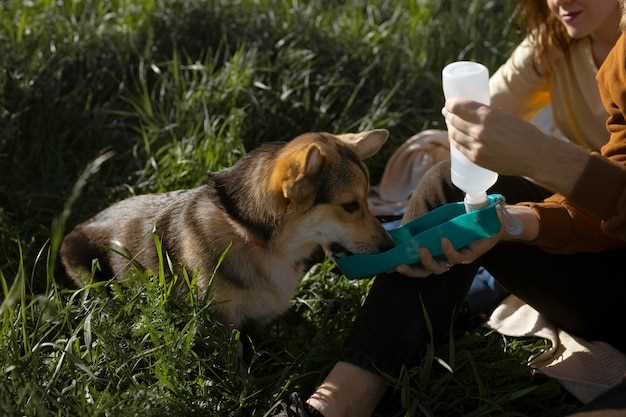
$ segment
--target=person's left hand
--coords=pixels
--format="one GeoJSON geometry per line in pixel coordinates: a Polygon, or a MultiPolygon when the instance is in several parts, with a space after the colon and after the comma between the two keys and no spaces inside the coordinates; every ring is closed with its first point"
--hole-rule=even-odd
{"type": "Polygon", "coordinates": [[[433,274],[438,275],[445,273],[454,265],[459,264],[469,264],[473,262],[497,244],[502,239],[502,232],[493,237],[473,242],[470,246],[459,251],[456,250],[447,238],[442,238],[441,243],[442,251],[447,260],[443,261],[436,261],[428,249],[424,248],[419,248],[420,264],[414,265],[400,265],[394,270],[409,277],[426,277],[433,274]]]}
{"type": "Polygon", "coordinates": [[[457,264],[467,264],[472,263],[495,246],[500,240],[515,241],[531,241],[537,238],[539,231],[539,217],[531,207],[509,205],[504,208],[497,208],[498,217],[502,226],[499,232],[492,237],[475,241],[466,248],[457,251],[446,237],[441,240],[441,248],[446,260],[440,261],[435,259],[427,248],[419,248],[420,263],[412,265],[401,265],[395,268],[395,271],[410,277],[427,277],[433,274],[438,275],[445,273],[453,266],[457,264]]]}
{"type": "Polygon", "coordinates": [[[542,145],[553,138],[544,134],[535,126],[510,114],[476,102],[458,99],[449,99],[442,111],[448,127],[449,137],[453,145],[472,161],[483,167],[497,172],[503,175],[526,176],[533,177],[536,165],[542,163],[540,158],[542,145]]]}

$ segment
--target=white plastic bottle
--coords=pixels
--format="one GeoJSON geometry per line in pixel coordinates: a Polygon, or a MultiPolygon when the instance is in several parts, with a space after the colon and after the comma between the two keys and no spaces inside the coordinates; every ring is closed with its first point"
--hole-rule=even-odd
{"type": "MultiPolygon", "coordinates": [[[[489,79],[488,69],[484,65],[469,61],[459,61],[447,65],[442,72],[442,78],[444,95],[447,100],[453,97],[458,97],[490,105],[489,79]]],[[[468,159],[450,142],[451,160],[451,180],[456,186],[466,193],[464,202],[467,212],[485,207],[488,203],[486,191],[495,183],[498,177],[497,173],[479,166],[468,159]]]]}

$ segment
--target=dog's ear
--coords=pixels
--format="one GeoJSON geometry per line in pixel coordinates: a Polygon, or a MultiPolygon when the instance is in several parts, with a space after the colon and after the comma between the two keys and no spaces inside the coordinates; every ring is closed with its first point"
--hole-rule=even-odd
{"type": "Polygon", "coordinates": [[[336,135],[342,142],[350,147],[357,155],[362,160],[366,159],[376,154],[385,143],[389,136],[389,132],[385,129],[376,129],[374,130],[366,131],[354,134],[349,133],[345,134],[336,135]]]}
{"type": "Polygon", "coordinates": [[[288,199],[294,201],[301,201],[314,194],[314,186],[315,182],[310,180],[312,176],[316,175],[322,168],[325,158],[320,147],[316,143],[311,143],[306,148],[294,155],[290,165],[290,168],[283,178],[282,185],[283,196],[288,199]]]}

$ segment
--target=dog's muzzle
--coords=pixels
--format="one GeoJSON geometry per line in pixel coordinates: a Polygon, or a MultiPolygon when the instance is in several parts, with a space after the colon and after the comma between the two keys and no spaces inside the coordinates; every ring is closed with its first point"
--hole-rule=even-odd
{"type": "Polygon", "coordinates": [[[331,243],[328,249],[330,253],[329,255],[332,256],[346,256],[354,254],[346,248],[344,246],[337,242],[332,242],[334,243],[331,243]]]}

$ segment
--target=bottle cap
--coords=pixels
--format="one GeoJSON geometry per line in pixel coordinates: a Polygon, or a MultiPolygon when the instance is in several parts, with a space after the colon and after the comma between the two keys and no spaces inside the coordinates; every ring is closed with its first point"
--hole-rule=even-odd
{"type": "Polygon", "coordinates": [[[458,61],[447,65],[442,71],[442,84],[444,95],[447,100],[453,97],[458,97],[479,102],[488,105],[490,104],[489,77],[489,71],[485,66],[479,63],[470,61],[458,61]]]}

